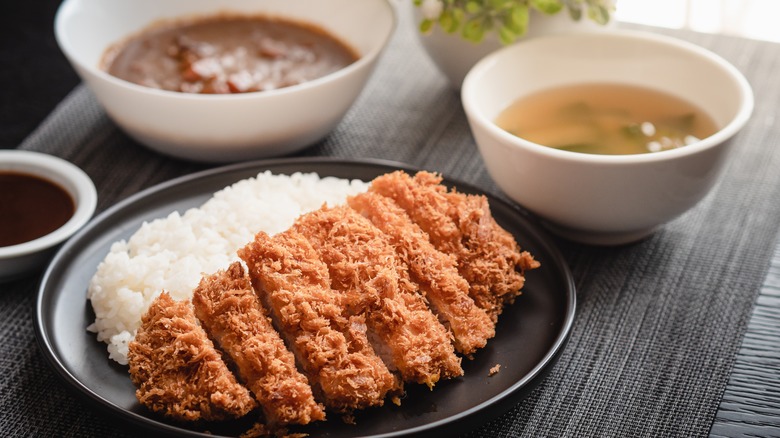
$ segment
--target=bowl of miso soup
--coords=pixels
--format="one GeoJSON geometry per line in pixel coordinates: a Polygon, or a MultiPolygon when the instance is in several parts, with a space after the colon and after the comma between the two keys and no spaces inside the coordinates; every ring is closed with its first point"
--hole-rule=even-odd
{"type": "Polygon", "coordinates": [[[499,187],[511,198],[541,218],[551,231],[570,240],[595,245],[619,245],[641,240],[697,204],[716,184],[729,153],[739,144],[736,136],[749,119],[754,106],[751,87],[741,72],[717,54],[685,41],[646,32],[616,30],[604,33],[578,33],[536,38],[498,50],[477,63],[466,77],[461,91],[463,105],[473,134],[488,171],[499,187]]]}

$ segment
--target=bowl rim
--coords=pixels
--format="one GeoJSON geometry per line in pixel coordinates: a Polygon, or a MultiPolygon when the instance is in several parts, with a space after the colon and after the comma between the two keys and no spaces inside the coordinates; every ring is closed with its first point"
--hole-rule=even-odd
{"type": "MultiPolygon", "coordinates": [[[[79,0],[64,0],[58,7],[54,20],[54,31],[55,39],[60,49],[73,65],[77,65],[95,77],[116,86],[131,91],[156,96],[187,101],[205,101],[246,100],[262,98],[270,98],[281,95],[299,93],[327,82],[333,81],[368,67],[376,60],[388,44],[398,25],[398,15],[395,7],[387,0],[373,0],[383,5],[387,9],[390,20],[387,33],[382,37],[381,41],[364,54],[360,55],[358,59],[350,64],[326,75],[294,85],[271,90],[253,92],[222,94],[212,94],[190,93],[157,89],[130,82],[111,75],[97,66],[84,63],[75,55],[75,48],[66,35],[65,27],[67,18],[79,0]]],[[[218,13],[245,15],[249,14],[218,5],[213,12],[202,13],[194,15],[184,11],[179,17],[205,17],[218,13]]],[[[338,39],[349,46],[351,45],[338,35],[338,39]]],[[[109,41],[106,48],[119,41],[109,41]]],[[[296,17],[286,16],[292,21],[296,17]]],[[[174,21],[178,17],[167,17],[174,21]]]]}
{"type": "Polygon", "coordinates": [[[71,218],[64,224],[55,230],[41,237],[15,245],[0,247],[0,260],[6,260],[28,255],[48,249],[64,241],[86,224],[95,212],[97,204],[97,192],[93,182],[85,172],[75,165],[63,159],[44,153],[22,150],[6,150],[0,152],[0,166],[7,164],[20,165],[25,168],[0,169],[0,172],[8,171],[31,174],[53,182],[46,174],[54,174],[73,183],[73,191],[67,187],[62,187],[72,196],[74,203],[74,212],[71,218]],[[27,170],[35,168],[38,172],[27,170]]]}
{"type": "Polygon", "coordinates": [[[658,162],[667,161],[696,154],[724,143],[739,132],[751,117],[754,107],[754,97],[752,89],[747,79],[734,65],[715,53],[691,42],[668,36],[640,30],[616,29],[608,32],[574,32],[563,34],[539,37],[502,48],[488,55],[475,64],[464,79],[461,95],[462,104],[470,121],[477,124],[511,148],[521,149],[562,161],[581,162],[604,165],[619,165],[658,162]],[[510,133],[499,127],[476,108],[472,101],[479,92],[479,82],[481,77],[504,57],[512,56],[513,52],[523,47],[554,39],[566,40],[573,44],[590,44],[588,40],[596,39],[629,40],[662,45],[693,55],[710,63],[724,72],[734,81],[740,96],[739,106],[734,116],[729,122],[715,133],[690,145],[674,149],[642,154],[615,155],[582,153],[552,148],[526,140],[510,133]]]}

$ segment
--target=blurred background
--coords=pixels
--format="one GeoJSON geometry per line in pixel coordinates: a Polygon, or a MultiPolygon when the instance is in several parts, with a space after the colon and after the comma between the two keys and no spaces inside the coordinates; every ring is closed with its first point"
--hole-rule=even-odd
{"type": "Polygon", "coordinates": [[[780,0],[621,0],[617,0],[616,18],[619,21],[671,28],[685,28],[701,32],[726,34],[770,41],[780,42],[780,26],[777,21],[780,16],[780,0]]]}
{"type": "MultiPolygon", "coordinates": [[[[6,1],[0,19],[0,107],[0,149],[14,148],[27,136],[79,81],[58,49],[53,36],[53,19],[60,0],[6,1]]],[[[697,31],[724,34],[780,42],[780,25],[776,22],[780,14],[780,0],[617,0],[616,20],[623,22],[673,28],[685,28],[697,31]]]]}

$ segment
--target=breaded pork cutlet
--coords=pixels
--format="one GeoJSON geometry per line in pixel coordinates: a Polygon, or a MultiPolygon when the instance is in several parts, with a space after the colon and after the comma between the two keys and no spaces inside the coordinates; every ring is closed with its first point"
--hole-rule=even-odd
{"type": "Polygon", "coordinates": [[[144,315],[134,340],[130,343],[128,356],[130,377],[137,388],[136,395],[140,403],[153,411],[174,419],[184,421],[216,421],[240,418],[256,408],[256,403],[247,389],[238,383],[205,332],[198,323],[189,302],[176,302],[164,291],[152,304],[144,315]]]}
{"type": "Polygon", "coordinates": [[[346,317],[341,295],[331,290],[328,269],[306,238],[299,233],[289,230],[271,237],[264,232],[258,233],[253,241],[239,251],[239,256],[246,262],[254,287],[261,300],[270,310],[276,326],[284,337],[328,407],[339,412],[347,412],[372,406],[381,406],[389,392],[396,388],[395,378],[373,350],[367,338],[365,316],[346,317]]]}
{"type": "Polygon", "coordinates": [[[483,196],[469,195],[448,191],[447,196],[464,238],[464,245],[458,255],[459,269],[472,286],[472,294],[476,297],[481,297],[485,307],[496,317],[501,313],[505,304],[512,303],[520,293],[525,283],[525,270],[539,268],[540,264],[528,251],[521,251],[512,235],[496,223],[491,213],[487,198],[483,196]]]}
{"type": "Polygon", "coordinates": [[[465,355],[471,355],[478,349],[484,347],[489,339],[495,335],[495,325],[486,312],[475,304],[474,300],[469,296],[469,284],[458,272],[456,259],[436,249],[431,243],[427,234],[391,199],[372,192],[368,192],[348,198],[348,205],[364,216],[387,235],[398,256],[409,268],[412,280],[418,284],[434,312],[442,322],[452,333],[457,351],[465,355]]]}
{"type": "Polygon", "coordinates": [[[384,357],[392,370],[396,370],[404,381],[425,384],[432,388],[439,380],[463,375],[459,357],[455,354],[450,334],[429,309],[415,283],[411,283],[406,267],[396,254],[386,235],[366,218],[347,206],[325,208],[300,216],[292,228],[306,237],[317,251],[321,259],[329,268],[331,287],[342,294],[350,314],[366,316],[371,340],[384,357]]]}
{"type": "Polygon", "coordinates": [[[304,424],[325,419],[324,408],[315,401],[306,377],[297,370],[293,354],[287,350],[282,339],[272,326],[253,289],[250,280],[240,262],[234,262],[225,270],[204,277],[193,293],[193,303],[195,314],[211,337],[236,365],[241,381],[251,390],[263,411],[268,424],[274,426],[293,424],[304,424]]]}
{"type": "Polygon", "coordinates": [[[498,225],[491,215],[485,196],[468,195],[448,190],[441,183],[441,175],[420,171],[413,178],[401,170],[374,178],[369,190],[392,199],[429,235],[431,243],[440,251],[453,255],[457,260],[459,273],[470,283],[470,297],[496,322],[506,303],[512,302],[524,284],[524,271],[539,266],[528,252],[521,252],[512,235],[498,225]]]}

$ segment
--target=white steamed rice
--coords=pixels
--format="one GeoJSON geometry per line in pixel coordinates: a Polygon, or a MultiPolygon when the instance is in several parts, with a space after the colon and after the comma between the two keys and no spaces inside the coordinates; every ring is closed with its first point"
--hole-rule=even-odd
{"type": "Polygon", "coordinates": [[[199,208],[190,209],[182,215],[175,211],[167,217],[144,223],[127,241],[122,240],[113,244],[109,253],[100,264],[89,285],[88,296],[97,318],[87,329],[97,333],[97,339],[108,344],[109,357],[122,364],[127,364],[128,344],[134,337],[142,316],[156,296],[164,289],[176,300],[189,299],[202,276],[224,268],[237,259],[236,251],[249,242],[258,230],[273,234],[287,229],[300,214],[320,208],[324,202],[331,206],[344,203],[347,196],[366,191],[368,183],[328,177],[320,178],[316,173],[285,175],[274,175],[267,171],[249,179],[243,180],[221,190],[199,208]]]}

